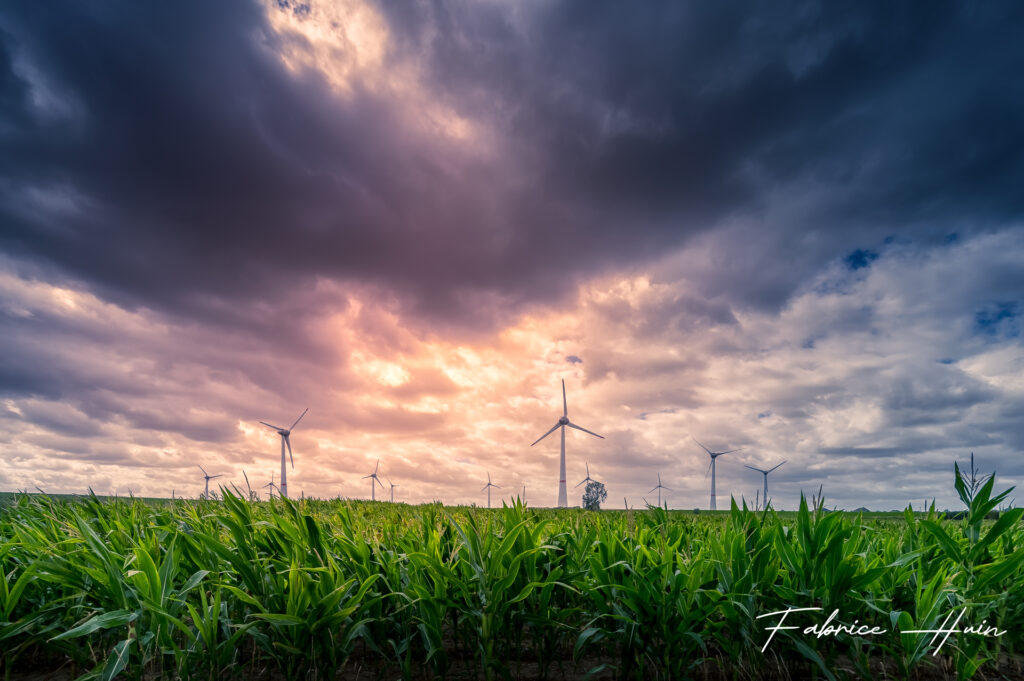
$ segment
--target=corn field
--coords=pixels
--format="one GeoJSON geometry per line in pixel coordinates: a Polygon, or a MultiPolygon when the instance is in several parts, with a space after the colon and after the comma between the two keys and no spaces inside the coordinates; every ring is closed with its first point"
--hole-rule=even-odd
{"type": "Polygon", "coordinates": [[[0,517],[0,647],[8,678],[33,670],[63,669],[67,678],[194,679],[266,678],[282,679],[723,679],[1024,678],[1019,652],[1024,641],[1024,536],[1019,509],[986,519],[1007,494],[993,494],[993,480],[970,490],[957,469],[956,486],[969,511],[954,522],[933,511],[882,522],[801,501],[799,512],[786,514],[734,506],[729,513],[697,515],[654,508],[638,511],[533,510],[518,504],[494,510],[344,501],[255,501],[224,489],[221,501],[147,502],[90,496],[66,502],[42,495],[19,495],[3,507],[0,517]],[[901,633],[940,628],[953,611],[1006,632],[1002,635],[953,634],[944,643],[930,633],[901,633]],[[814,636],[802,628],[823,621],[835,609],[842,622],[869,623],[885,631],[869,635],[814,636]],[[766,647],[773,618],[758,617],[791,607],[823,609],[791,617],[766,647]]]}

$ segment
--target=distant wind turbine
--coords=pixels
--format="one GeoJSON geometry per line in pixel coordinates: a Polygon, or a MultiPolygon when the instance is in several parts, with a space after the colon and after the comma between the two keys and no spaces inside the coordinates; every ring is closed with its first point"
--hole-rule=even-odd
{"type": "Polygon", "coordinates": [[[286,446],[294,470],[294,460],[290,440],[290,434],[309,410],[307,407],[303,412],[290,427],[286,429],[275,426],[266,422],[258,422],[277,431],[281,438],[281,481],[278,489],[282,497],[287,497],[288,493],[285,452],[286,446]]]}
{"type": "Polygon", "coordinates": [[[211,476],[201,466],[197,466],[202,470],[205,481],[204,499],[209,499],[209,481],[223,476],[222,474],[211,476]]]}
{"type": "Polygon", "coordinates": [[[537,444],[557,429],[561,428],[560,469],[558,499],[558,507],[567,507],[566,472],[565,453],[565,427],[567,426],[581,431],[602,439],[604,437],[579,426],[571,422],[567,415],[567,404],[564,379],[562,379],[563,397],[563,415],[552,428],[534,442],[531,447],[537,444]]]}
{"type": "Polygon", "coordinates": [[[765,508],[768,506],[768,495],[767,478],[769,473],[772,472],[787,462],[785,460],[771,469],[762,469],[747,465],[745,467],[759,472],[763,474],[764,478],[763,496],[765,508]]]}
{"type": "Polygon", "coordinates": [[[388,478],[388,482],[390,486],[391,499],[390,497],[391,504],[392,503],[394,502],[394,488],[400,486],[393,483],[388,478]]]}
{"type": "Polygon", "coordinates": [[[671,488],[668,488],[662,485],[662,482],[660,478],[660,471],[658,474],[658,485],[654,488],[648,493],[658,490],[658,506],[661,507],[661,489],[664,489],[668,491],[672,491],[671,488]]]}
{"type": "Polygon", "coordinates": [[[491,506],[491,494],[490,489],[491,487],[500,488],[500,486],[496,485],[491,482],[490,474],[488,472],[488,480],[487,485],[484,486],[481,491],[487,490],[488,506],[489,509],[491,506]]]}
{"type": "Polygon", "coordinates": [[[268,488],[269,499],[273,499],[273,491],[276,486],[274,480],[274,474],[272,471],[272,476],[271,481],[267,484],[262,487],[268,488]]]}
{"type": "Polygon", "coordinates": [[[716,469],[715,465],[717,457],[726,454],[739,451],[743,448],[718,452],[713,452],[706,447],[694,438],[692,438],[699,446],[707,452],[710,457],[709,469],[711,476],[710,510],[717,510],[716,497],[716,469]]]}
{"type": "Polygon", "coordinates": [[[363,479],[371,478],[371,500],[375,502],[375,485],[380,485],[383,490],[384,486],[383,483],[381,483],[378,477],[379,463],[379,458],[374,470],[370,475],[364,476],[363,475],[363,479]]]}
{"type": "Polygon", "coordinates": [[[579,483],[574,487],[578,487],[583,484],[589,482],[598,482],[590,477],[589,470],[589,464],[587,461],[586,466],[586,477],[579,483]]]}

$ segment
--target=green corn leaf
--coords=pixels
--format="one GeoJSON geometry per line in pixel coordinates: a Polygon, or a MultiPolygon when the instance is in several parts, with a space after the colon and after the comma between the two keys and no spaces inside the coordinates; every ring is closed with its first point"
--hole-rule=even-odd
{"type": "Polygon", "coordinates": [[[103,668],[98,677],[98,681],[111,681],[124,670],[129,661],[129,651],[133,641],[132,639],[125,639],[116,644],[112,650],[105,663],[103,668]]]}
{"type": "Polygon", "coordinates": [[[926,529],[936,540],[939,545],[950,559],[960,565],[963,561],[962,552],[957,544],[945,531],[938,522],[926,519],[920,521],[920,525],[926,529]]]}
{"type": "Polygon", "coordinates": [[[94,616],[85,622],[50,639],[50,641],[64,640],[92,634],[102,629],[108,629],[124,625],[136,620],[139,615],[138,611],[117,610],[94,616]]]}

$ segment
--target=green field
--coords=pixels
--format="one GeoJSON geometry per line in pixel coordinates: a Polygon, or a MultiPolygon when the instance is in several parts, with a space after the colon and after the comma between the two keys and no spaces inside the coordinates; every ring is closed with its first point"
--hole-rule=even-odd
{"type": "Polygon", "coordinates": [[[731,512],[535,510],[518,506],[494,510],[323,500],[252,502],[225,490],[222,501],[179,501],[14,495],[3,499],[0,520],[0,641],[6,673],[16,678],[58,669],[57,678],[283,678],[622,679],[929,678],[1019,678],[1024,630],[1024,533],[1019,509],[985,521],[984,517],[1003,500],[989,482],[974,493],[957,486],[971,510],[965,519],[950,522],[933,513],[883,517],[826,511],[806,503],[790,514],[733,508],[731,512]],[[934,630],[959,611],[959,627],[984,623],[1007,633],[954,634],[944,641],[907,630],[934,630]],[[872,625],[882,632],[815,636],[802,628],[823,623],[835,608],[838,623],[872,625]],[[787,607],[823,609],[792,616],[763,651],[771,627],[787,607]]]}

